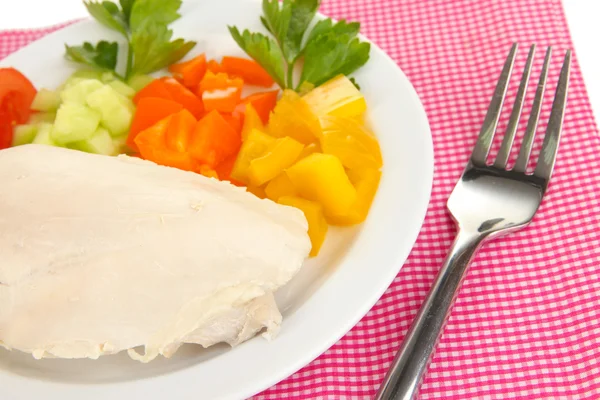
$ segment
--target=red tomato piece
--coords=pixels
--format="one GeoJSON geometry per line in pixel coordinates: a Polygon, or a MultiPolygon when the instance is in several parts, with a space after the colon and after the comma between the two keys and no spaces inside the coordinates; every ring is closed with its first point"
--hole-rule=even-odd
{"type": "Polygon", "coordinates": [[[13,129],[14,125],[26,123],[29,118],[31,104],[37,92],[32,83],[21,73],[13,68],[0,68],[0,149],[6,148],[11,146],[13,137],[13,129]]]}

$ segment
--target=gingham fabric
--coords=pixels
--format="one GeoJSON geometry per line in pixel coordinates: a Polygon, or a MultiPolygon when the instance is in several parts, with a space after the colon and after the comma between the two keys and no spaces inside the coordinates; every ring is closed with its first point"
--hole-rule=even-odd
{"type": "MultiPolygon", "coordinates": [[[[575,55],[573,66],[564,129],[554,176],[542,206],[530,228],[488,244],[479,253],[464,284],[420,392],[419,399],[600,399],[600,194],[600,146],[598,134],[575,55]]],[[[528,45],[535,42],[539,46],[533,78],[537,80],[545,46],[554,45],[554,56],[539,133],[544,130],[564,50],[572,46],[562,6],[559,0],[412,1],[404,0],[325,0],[320,10],[333,17],[362,21],[362,32],[385,50],[407,74],[424,104],[432,130],[435,155],[435,175],[431,201],[422,231],[411,255],[389,289],[372,310],[345,337],[308,366],[254,398],[258,399],[365,399],[372,398],[446,254],[455,232],[444,205],[469,156],[503,63],[512,42],[523,43],[515,71],[521,71],[528,45]]],[[[0,35],[0,58],[51,31],[47,30],[5,32],[0,35]]],[[[527,114],[536,84],[531,84],[525,109],[527,114]]],[[[515,74],[509,94],[514,95],[519,73],[515,74]]],[[[500,128],[506,126],[507,115],[503,116],[500,128]]]]}

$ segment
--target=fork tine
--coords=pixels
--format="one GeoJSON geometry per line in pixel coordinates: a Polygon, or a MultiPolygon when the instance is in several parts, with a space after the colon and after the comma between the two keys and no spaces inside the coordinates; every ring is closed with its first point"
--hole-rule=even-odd
{"type": "Polygon", "coordinates": [[[521,80],[505,134],[499,151],[494,162],[494,166],[498,168],[505,168],[509,157],[512,145],[518,126],[522,110],[524,98],[526,93],[531,72],[536,45],[535,44],[531,46],[521,80]]]}
{"type": "Polygon", "coordinates": [[[546,53],[534,99],[530,115],[523,140],[513,171],[522,173],[526,172],[528,162],[539,119],[546,82],[550,60],[551,58],[552,48],[548,46],[546,53]]]}
{"type": "Polygon", "coordinates": [[[471,160],[474,164],[485,165],[487,156],[492,142],[506,93],[512,70],[518,46],[515,42],[511,48],[503,68],[487,112],[474,149],[471,156],[471,160]]]}
{"type": "Polygon", "coordinates": [[[567,50],[562,68],[560,74],[548,124],[537,165],[534,171],[534,175],[548,181],[551,176],[556,158],[564,117],[570,72],[571,56],[571,50],[567,50]]]}

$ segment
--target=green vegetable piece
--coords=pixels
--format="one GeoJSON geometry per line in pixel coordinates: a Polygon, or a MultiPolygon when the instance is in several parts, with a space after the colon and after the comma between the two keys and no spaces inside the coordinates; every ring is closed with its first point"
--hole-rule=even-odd
{"type": "Polygon", "coordinates": [[[31,110],[42,111],[53,111],[57,110],[60,104],[61,100],[60,96],[57,92],[46,89],[42,89],[37,92],[31,105],[31,110]]]}
{"type": "Polygon", "coordinates": [[[196,42],[187,42],[182,39],[171,40],[173,32],[164,25],[151,21],[147,21],[144,25],[144,30],[134,31],[131,38],[131,46],[133,49],[134,62],[131,74],[148,74],[152,72],[166,67],[178,61],[182,58],[195,46],[196,42]]]}
{"type": "Polygon", "coordinates": [[[320,20],[309,33],[308,28],[315,16],[321,0],[262,0],[263,16],[259,19],[274,38],[270,38],[259,33],[252,33],[246,30],[241,35],[238,27],[230,26],[229,30],[233,38],[244,51],[262,66],[283,89],[290,88],[299,91],[305,82],[318,85],[340,74],[349,74],[364,65],[369,57],[370,47],[369,43],[362,43],[357,37],[360,30],[360,24],[355,22],[349,23],[344,20],[334,23],[330,19],[320,20]],[[304,55],[301,79],[296,86],[293,81],[295,63],[304,55]]]}
{"type": "Polygon", "coordinates": [[[144,30],[145,29],[144,25],[150,21],[157,24],[166,26],[178,19],[180,15],[178,11],[182,3],[181,0],[135,0],[133,4],[129,21],[130,27],[132,32],[144,30]]]}
{"type": "Polygon", "coordinates": [[[130,16],[132,7],[135,2],[135,0],[120,0],[119,2],[121,6],[124,17],[128,24],[129,24],[130,16]]]}
{"type": "Polygon", "coordinates": [[[119,32],[125,36],[127,36],[127,26],[121,17],[120,19],[118,7],[113,3],[106,1],[101,3],[92,1],[84,2],[84,4],[91,15],[99,22],[107,27],[119,32]]]}
{"type": "Polygon", "coordinates": [[[43,123],[44,122],[49,123],[53,123],[55,119],[56,115],[56,112],[41,112],[37,113],[32,113],[30,116],[28,123],[31,124],[43,123]]]}
{"type": "Polygon", "coordinates": [[[272,78],[283,88],[285,88],[284,67],[283,62],[284,58],[281,50],[273,39],[267,37],[260,33],[250,33],[247,29],[241,35],[237,27],[229,26],[229,30],[233,38],[244,51],[267,71],[272,78]]]}
{"type": "Polygon", "coordinates": [[[113,145],[115,149],[115,155],[122,154],[126,154],[131,152],[131,149],[128,147],[127,142],[127,135],[124,135],[124,136],[113,138],[113,145]]]}
{"type": "Polygon", "coordinates": [[[167,26],[180,17],[178,11],[181,5],[181,0],[119,0],[120,7],[115,2],[107,1],[85,1],[84,3],[91,15],[102,24],[122,34],[128,42],[126,69],[124,77],[116,72],[118,49],[118,44],[114,42],[101,41],[95,45],[87,42],[80,46],[66,46],[66,57],[70,60],[93,68],[114,71],[116,77],[125,81],[135,74],[146,74],[156,71],[180,60],[195,46],[195,42],[186,41],[182,39],[171,40],[173,33],[167,26]]]}
{"type": "Polygon", "coordinates": [[[91,93],[104,86],[103,83],[95,79],[90,79],[76,78],[75,77],[76,81],[69,83],[60,93],[60,97],[63,102],[74,102],[80,104],[85,105],[86,103],[87,96],[91,93]]]}
{"type": "Polygon", "coordinates": [[[37,125],[37,133],[35,137],[32,142],[34,144],[40,144],[54,146],[58,146],[51,137],[51,132],[54,125],[47,123],[41,123],[37,125]]]}
{"type": "Polygon", "coordinates": [[[114,70],[117,64],[118,46],[117,42],[100,41],[95,47],[91,43],[87,42],[80,46],[71,46],[65,45],[66,49],[66,56],[68,60],[90,66],[90,67],[103,69],[114,70]]]}
{"type": "Polygon", "coordinates": [[[340,74],[349,75],[367,62],[369,58],[370,44],[365,42],[360,42],[358,38],[351,39],[349,35],[336,36],[332,31],[328,33],[320,36],[307,44],[305,51],[305,61],[301,76],[300,83],[307,81],[317,86],[340,74]]]}
{"type": "Polygon", "coordinates": [[[324,19],[317,22],[311,31],[309,35],[307,40],[307,44],[311,42],[320,36],[324,35],[331,32],[336,36],[347,35],[351,38],[357,36],[360,30],[360,23],[356,22],[348,23],[344,20],[340,20],[334,25],[331,19],[324,19]]]}
{"type": "Polygon", "coordinates": [[[74,78],[91,79],[101,80],[104,73],[103,71],[87,69],[81,69],[76,71],[71,75],[67,81],[68,81],[74,78]]]}
{"type": "Polygon", "coordinates": [[[34,139],[38,131],[38,126],[34,124],[26,124],[22,125],[18,125],[14,127],[13,133],[13,137],[12,146],[17,146],[31,143],[34,139]]]}
{"type": "Polygon", "coordinates": [[[110,82],[109,81],[108,86],[109,86],[117,92],[123,96],[130,99],[133,98],[136,93],[136,90],[135,90],[131,87],[125,83],[119,80],[114,80],[110,82]]]}
{"type": "Polygon", "coordinates": [[[89,139],[97,129],[100,122],[100,114],[84,105],[72,102],[65,102],[59,107],[55,121],[51,131],[51,139],[58,144],[62,145],[78,141],[89,139]]]}
{"type": "Polygon", "coordinates": [[[101,127],[99,127],[93,134],[89,139],[73,143],[70,147],[78,150],[90,153],[97,154],[105,155],[109,156],[116,155],[116,150],[111,136],[107,130],[101,127]]]}
{"type": "Polygon", "coordinates": [[[137,92],[141,90],[155,79],[151,76],[147,75],[133,75],[127,82],[127,84],[137,92]]]}
{"type": "Polygon", "coordinates": [[[128,99],[121,95],[109,85],[105,85],[87,96],[87,103],[91,109],[97,111],[101,116],[100,124],[109,130],[112,136],[121,136],[127,132],[131,124],[135,108],[132,102],[128,99]]]}

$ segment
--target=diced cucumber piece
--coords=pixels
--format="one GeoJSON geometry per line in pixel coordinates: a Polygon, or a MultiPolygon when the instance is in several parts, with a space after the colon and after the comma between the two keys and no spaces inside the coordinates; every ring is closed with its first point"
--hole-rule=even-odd
{"type": "Polygon", "coordinates": [[[135,75],[128,80],[127,84],[131,87],[137,92],[144,88],[146,86],[151,82],[155,79],[154,78],[148,75],[135,75]]]}
{"type": "Polygon", "coordinates": [[[108,85],[121,95],[128,98],[133,98],[136,93],[136,91],[132,88],[123,82],[119,80],[114,80],[110,82],[109,81],[108,85]]]}
{"type": "Polygon", "coordinates": [[[127,135],[124,135],[124,136],[113,138],[113,144],[115,148],[115,154],[126,154],[130,152],[131,150],[127,144],[127,135]]]}
{"type": "Polygon", "coordinates": [[[59,144],[64,144],[89,139],[97,129],[100,121],[100,114],[84,105],[72,102],[68,102],[62,104],[58,109],[51,136],[52,139],[59,144]]]}
{"type": "Polygon", "coordinates": [[[59,93],[46,89],[42,89],[37,92],[31,105],[31,109],[38,111],[53,111],[57,110],[60,104],[61,100],[59,93]]]}
{"type": "Polygon", "coordinates": [[[109,85],[103,86],[87,96],[87,104],[101,115],[101,124],[110,131],[111,135],[116,136],[120,136],[126,133],[130,126],[133,116],[135,108],[131,101],[120,94],[109,85]]]}
{"type": "Polygon", "coordinates": [[[53,123],[56,117],[56,112],[41,112],[37,113],[32,113],[29,118],[29,122],[30,124],[34,124],[42,122],[53,123]]]}
{"type": "Polygon", "coordinates": [[[108,83],[116,79],[115,75],[111,72],[105,72],[101,74],[100,80],[104,83],[108,83]]]}
{"type": "Polygon", "coordinates": [[[31,143],[37,144],[41,144],[53,146],[58,145],[52,140],[51,136],[52,128],[53,128],[52,124],[46,123],[41,123],[37,125],[37,133],[35,137],[31,143]]]}
{"type": "Polygon", "coordinates": [[[111,155],[111,156],[116,154],[116,150],[111,136],[105,128],[99,127],[90,138],[86,140],[73,143],[70,147],[76,149],[86,152],[90,153],[107,155],[111,155]]]}
{"type": "Polygon", "coordinates": [[[68,79],[75,78],[92,79],[101,80],[102,75],[106,72],[103,71],[95,70],[82,69],[74,72],[68,79]]]}
{"type": "Polygon", "coordinates": [[[18,125],[14,127],[13,133],[13,137],[12,146],[17,146],[27,144],[32,142],[36,136],[38,130],[38,126],[33,124],[25,124],[23,125],[18,125]]]}
{"type": "Polygon", "coordinates": [[[104,86],[103,83],[98,80],[94,79],[82,79],[76,83],[68,85],[60,94],[60,96],[63,102],[73,102],[84,105],[86,104],[86,99],[89,94],[100,88],[104,86]]]}

